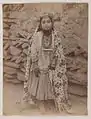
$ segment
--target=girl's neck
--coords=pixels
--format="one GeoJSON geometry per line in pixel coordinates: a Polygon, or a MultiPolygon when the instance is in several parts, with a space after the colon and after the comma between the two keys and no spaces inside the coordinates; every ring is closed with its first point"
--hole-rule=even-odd
{"type": "Polygon", "coordinates": [[[52,30],[43,30],[43,34],[47,36],[49,36],[52,32],[52,30]]]}

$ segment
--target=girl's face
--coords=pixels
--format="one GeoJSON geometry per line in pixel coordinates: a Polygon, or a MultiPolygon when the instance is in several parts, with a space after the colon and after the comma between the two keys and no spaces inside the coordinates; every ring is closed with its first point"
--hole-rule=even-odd
{"type": "Polygon", "coordinates": [[[44,17],[43,19],[42,17],[41,24],[42,29],[48,31],[46,30],[51,30],[52,28],[52,22],[50,18],[48,17],[44,17]]]}

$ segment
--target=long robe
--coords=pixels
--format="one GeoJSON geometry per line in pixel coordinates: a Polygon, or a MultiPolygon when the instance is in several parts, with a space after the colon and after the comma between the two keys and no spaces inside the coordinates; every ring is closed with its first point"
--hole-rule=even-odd
{"type": "MultiPolygon", "coordinates": [[[[64,109],[68,106],[68,100],[69,102],[68,95],[68,78],[66,76],[66,64],[65,57],[63,53],[63,49],[62,47],[61,40],[53,30],[52,32],[52,43],[53,55],[54,53],[57,58],[57,61],[56,66],[54,71],[50,70],[46,73],[48,73],[46,76],[48,75],[49,79],[49,81],[50,85],[49,85],[52,91],[52,95],[50,96],[54,99],[56,106],[56,108],[60,111],[64,109]],[[53,98],[52,96],[53,94],[53,98]]],[[[31,92],[32,89],[31,88],[32,80],[34,79],[33,77],[33,73],[31,73],[33,70],[33,62],[35,62],[39,60],[40,53],[39,53],[41,50],[41,41],[43,34],[41,31],[39,32],[38,32],[34,35],[31,47],[29,47],[27,61],[26,71],[25,75],[26,81],[24,83],[24,100],[28,100],[30,96],[31,99],[31,94],[35,93],[36,91],[35,89],[35,92],[31,92]],[[32,63],[31,65],[31,61],[32,59],[32,63]]],[[[38,63],[38,64],[40,67],[42,69],[46,67],[46,65],[43,65],[41,61],[41,59],[38,63]]],[[[39,96],[40,94],[40,92],[37,98],[41,100],[42,99],[45,99],[44,96],[45,95],[39,96]],[[41,96],[41,99],[40,98],[41,96]]],[[[45,88],[46,91],[46,89],[44,86],[43,89],[45,88]]],[[[46,79],[46,78],[44,75],[45,79],[46,79]]],[[[47,96],[46,99],[48,99],[47,96]]],[[[36,78],[35,80],[37,80],[36,78]]],[[[46,86],[48,86],[47,84],[46,86]]],[[[37,83],[38,85],[38,82],[37,83]]],[[[34,85],[33,86],[34,88],[34,85]]]]}

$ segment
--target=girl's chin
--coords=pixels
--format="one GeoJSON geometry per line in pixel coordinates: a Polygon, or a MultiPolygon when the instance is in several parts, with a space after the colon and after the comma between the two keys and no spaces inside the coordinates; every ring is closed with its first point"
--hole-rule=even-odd
{"type": "Polygon", "coordinates": [[[42,29],[45,31],[50,31],[52,29],[42,29]]]}

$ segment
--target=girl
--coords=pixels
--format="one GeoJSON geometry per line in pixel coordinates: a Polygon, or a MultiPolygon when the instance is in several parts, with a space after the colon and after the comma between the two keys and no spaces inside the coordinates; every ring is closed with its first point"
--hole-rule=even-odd
{"type": "Polygon", "coordinates": [[[26,70],[26,76],[25,74],[26,80],[24,83],[24,100],[29,101],[30,99],[30,103],[35,104],[37,101],[37,104],[39,104],[40,109],[44,109],[45,104],[51,104],[48,102],[54,102],[55,109],[59,111],[65,110],[69,109],[66,107],[69,107],[68,92],[68,80],[65,74],[66,72],[66,67],[65,58],[63,54],[63,50],[62,46],[61,41],[57,36],[57,35],[54,29],[54,24],[52,16],[48,14],[46,14],[41,17],[40,18],[40,23],[37,29],[34,34],[32,41],[31,47],[29,47],[28,54],[26,70]]]}

